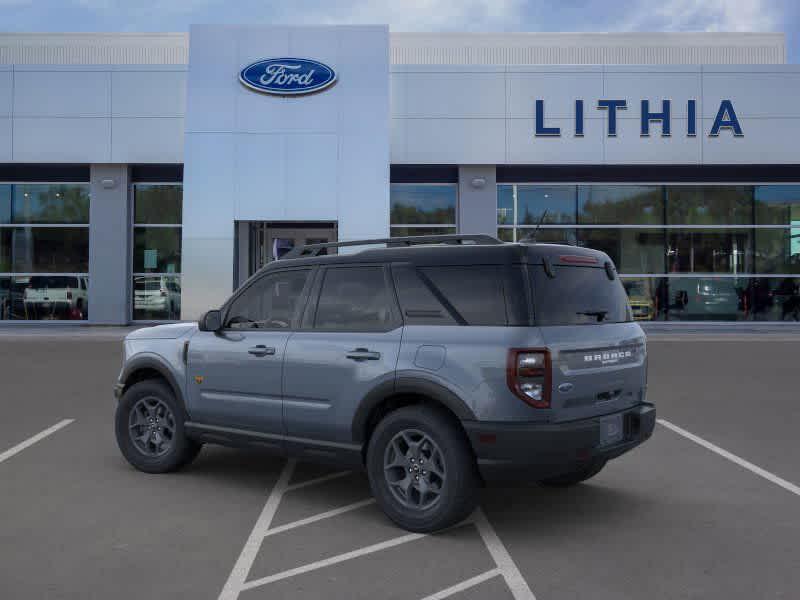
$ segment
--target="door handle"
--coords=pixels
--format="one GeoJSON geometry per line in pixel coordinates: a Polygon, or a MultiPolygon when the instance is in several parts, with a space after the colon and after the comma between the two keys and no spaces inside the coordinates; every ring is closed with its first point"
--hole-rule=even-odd
{"type": "Polygon", "coordinates": [[[264,345],[257,345],[248,349],[248,353],[257,356],[261,357],[269,355],[274,355],[276,351],[274,347],[267,347],[264,345]]]}
{"type": "Polygon", "coordinates": [[[366,348],[357,348],[345,354],[347,358],[358,361],[369,360],[379,360],[381,356],[380,352],[371,351],[366,348]]]}

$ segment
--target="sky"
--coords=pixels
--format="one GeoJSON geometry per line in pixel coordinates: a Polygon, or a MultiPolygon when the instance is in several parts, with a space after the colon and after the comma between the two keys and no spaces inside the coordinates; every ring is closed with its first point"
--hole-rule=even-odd
{"type": "Polygon", "coordinates": [[[389,23],[391,31],[528,31],[535,32],[610,31],[614,32],[671,31],[755,31],[785,32],[788,62],[800,63],[800,2],[796,0],[634,0],[612,3],[605,0],[558,0],[536,1],[514,0],[208,0],[0,0],[0,31],[36,32],[83,31],[130,31],[134,32],[185,31],[194,23],[356,24],[369,23],[389,23]]]}

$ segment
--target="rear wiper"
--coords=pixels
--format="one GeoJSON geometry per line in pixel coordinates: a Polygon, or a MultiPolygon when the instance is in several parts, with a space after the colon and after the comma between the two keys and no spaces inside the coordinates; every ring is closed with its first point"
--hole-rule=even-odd
{"type": "Polygon", "coordinates": [[[596,318],[598,322],[602,322],[605,318],[608,313],[608,310],[600,310],[596,311],[580,311],[575,314],[597,317],[596,318]]]}

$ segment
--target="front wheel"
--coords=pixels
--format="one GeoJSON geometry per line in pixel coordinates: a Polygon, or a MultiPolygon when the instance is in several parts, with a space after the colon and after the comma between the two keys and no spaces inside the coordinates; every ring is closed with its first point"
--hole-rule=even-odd
{"type": "Polygon", "coordinates": [[[201,445],[187,437],[184,430],[185,412],[172,391],[166,383],[158,380],[145,380],[132,385],[123,395],[117,407],[115,419],[115,428],[117,443],[123,455],[132,466],[147,473],[162,473],[176,470],[192,461],[200,451],[201,445]]]}
{"type": "Polygon", "coordinates": [[[367,470],[371,488],[378,504],[389,518],[401,527],[410,531],[428,533],[454,525],[469,516],[477,504],[478,477],[475,461],[466,438],[454,420],[441,412],[426,406],[408,406],[390,413],[378,424],[370,440],[367,453],[367,470]]]}
{"type": "Polygon", "coordinates": [[[595,476],[604,468],[606,461],[601,461],[587,465],[579,469],[554,477],[549,478],[539,481],[539,484],[550,487],[568,487],[585,481],[595,476]]]}

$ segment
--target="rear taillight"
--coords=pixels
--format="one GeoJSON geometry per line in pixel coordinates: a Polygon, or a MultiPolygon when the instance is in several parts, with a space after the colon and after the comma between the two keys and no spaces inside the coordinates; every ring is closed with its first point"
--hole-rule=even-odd
{"type": "Polygon", "coordinates": [[[551,360],[549,351],[545,349],[511,349],[508,354],[507,365],[507,383],[512,392],[519,398],[528,404],[536,408],[549,408],[551,397],[551,360]]]}

